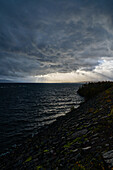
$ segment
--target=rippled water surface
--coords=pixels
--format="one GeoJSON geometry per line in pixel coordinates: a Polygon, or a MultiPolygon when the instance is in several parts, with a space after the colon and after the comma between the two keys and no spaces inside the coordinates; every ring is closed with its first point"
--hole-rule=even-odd
{"type": "Polygon", "coordinates": [[[3,153],[9,151],[9,147],[10,148],[16,144],[20,144],[23,139],[30,135],[38,133],[39,129],[43,126],[51,123],[56,120],[57,117],[64,115],[68,112],[69,112],[71,107],[73,106],[77,108],[83,99],[78,95],[77,94],[77,90],[80,85],[81,84],[2,84],[1,82],[0,87],[0,153],[3,153]]]}

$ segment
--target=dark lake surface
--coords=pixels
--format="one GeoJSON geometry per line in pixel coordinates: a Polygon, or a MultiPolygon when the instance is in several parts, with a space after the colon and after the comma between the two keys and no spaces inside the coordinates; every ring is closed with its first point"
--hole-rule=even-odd
{"type": "Polygon", "coordinates": [[[38,132],[42,127],[47,125],[55,121],[57,117],[64,115],[68,112],[69,112],[73,105],[76,109],[78,107],[83,100],[84,99],[77,94],[77,90],[81,84],[37,84],[17,84],[9,83],[11,84],[5,83],[0,83],[0,154],[3,153],[10,151],[11,148],[21,143],[24,139],[30,135],[33,135],[38,133],[38,132]]]}

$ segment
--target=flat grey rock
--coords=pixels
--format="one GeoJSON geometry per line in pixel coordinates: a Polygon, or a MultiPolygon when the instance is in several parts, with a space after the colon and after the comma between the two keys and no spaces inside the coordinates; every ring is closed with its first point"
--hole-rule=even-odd
{"type": "Polygon", "coordinates": [[[103,154],[103,158],[106,159],[108,159],[113,158],[113,150],[109,151],[103,154]]]}

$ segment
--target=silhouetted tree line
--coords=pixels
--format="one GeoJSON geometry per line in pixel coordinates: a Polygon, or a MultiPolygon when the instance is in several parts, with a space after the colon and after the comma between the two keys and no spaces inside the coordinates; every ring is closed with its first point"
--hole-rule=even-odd
{"type": "Polygon", "coordinates": [[[78,90],[79,91],[77,91],[80,96],[85,97],[86,101],[87,100],[104,91],[113,86],[113,82],[109,81],[104,81],[100,82],[90,82],[82,85],[78,90]]]}

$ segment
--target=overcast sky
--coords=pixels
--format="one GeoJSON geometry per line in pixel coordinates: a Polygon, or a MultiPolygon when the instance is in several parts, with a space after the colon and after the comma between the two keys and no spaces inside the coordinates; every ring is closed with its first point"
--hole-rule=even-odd
{"type": "Polygon", "coordinates": [[[38,82],[77,82],[84,81],[107,80],[113,80],[113,0],[0,0],[0,80],[11,80],[19,82],[29,81],[38,82]]]}

